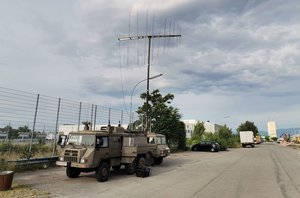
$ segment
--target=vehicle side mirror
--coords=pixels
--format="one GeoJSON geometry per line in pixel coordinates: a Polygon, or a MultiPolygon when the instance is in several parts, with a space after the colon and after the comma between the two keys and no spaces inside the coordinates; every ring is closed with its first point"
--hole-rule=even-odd
{"type": "Polygon", "coordinates": [[[96,138],[96,149],[100,149],[103,145],[103,143],[104,143],[102,138],[96,138]]]}
{"type": "Polygon", "coordinates": [[[68,136],[64,135],[59,135],[58,142],[57,144],[60,145],[61,148],[65,148],[64,147],[66,143],[66,137],[68,136]]]}

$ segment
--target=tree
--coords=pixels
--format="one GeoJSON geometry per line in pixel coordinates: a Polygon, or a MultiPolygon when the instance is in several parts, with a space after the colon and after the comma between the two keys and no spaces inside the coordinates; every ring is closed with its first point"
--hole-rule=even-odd
{"type": "Polygon", "coordinates": [[[140,124],[139,126],[143,125],[145,129],[146,119],[144,119],[147,114],[147,107],[146,100],[148,96],[149,103],[148,107],[149,115],[149,124],[151,128],[151,131],[158,132],[165,135],[169,144],[177,145],[177,148],[184,149],[180,147],[185,147],[185,129],[184,124],[180,122],[181,116],[178,109],[171,106],[171,102],[174,98],[174,94],[167,94],[164,96],[160,93],[158,89],[147,95],[147,93],[142,93],[140,97],[145,101],[143,105],[138,108],[137,112],[139,115],[139,121],[135,121],[134,124],[140,124]]]}
{"type": "Polygon", "coordinates": [[[24,125],[26,126],[20,127],[19,126],[18,131],[21,132],[30,132],[31,130],[27,127],[29,126],[24,125]]]}
{"type": "Polygon", "coordinates": [[[203,135],[205,131],[204,123],[203,122],[199,122],[199,121],[195,124],[194,131],[192,137],[199,138],[197,139],[201,140],[203,135]]]}
{"type": "Polygon", "coordinates": [[[4,132],[5,130],[8,134],[8,139],[10,140],[17,139],[19,135],[18,130],[14,129],[9,125],[8,124],[5,128],[4,126],[4,132]]]}
{"type": "Polygon", "coordinates": [[[187,149],[186,148],[186,135],[185,126],[184,122],[180,121],[178,124],[178,132],[175,134],[177,134],[177,138],[176,138],[178,141],[178,149],[183,150],[187,149]]]}
{"type": "Polygon", "coordinates": [[[204,123],[202,122],[197,121],[197,123],[195,124],[193,133],[191,138],[188,142],[189,146],[191,146],[195,144],[200,142],[203,138],[205,130],[204,123]]]}
{"type": "Polygon", "coordinates": [[[221,127],[218,133],[218,134],[221,140],[222,139],[223,139],[227,141],[231,138],[232,138],[232,134],[233,136],[231,129],[229,129],[226,125],[222,127],[221,127]]]}
{"type": "Polygon", "coordinates": [[[243,131],[253,131],[255,137],[259,132],[258,133],[258,129],[257,126],[253,123],[255,122],[246,121],[245,123],[241,123],[239,127],[237,129],[238,132],[243,131]]]}

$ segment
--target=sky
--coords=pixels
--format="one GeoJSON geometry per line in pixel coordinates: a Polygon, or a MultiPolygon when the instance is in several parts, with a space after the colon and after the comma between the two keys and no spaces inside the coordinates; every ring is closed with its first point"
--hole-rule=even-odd
{"type": "Polygon", "coordinates": [[[150,76],[160,74],[164,75],[150,81],[150,90],[159,89],[162,94],[172,93],[175,97],[171,105],[179,109],[182,119],[193,119],[227,125],[235,131],[238,126],[247,120],[253,122],[261,130],[267,130],[267,121],[275,120],[277,128],[299,127],[300,93],[300,2],[292,0],[181,0],[125,0],[63,0],[18,0],[1,0],[0,8],[0,86],[35,93],[92,103],[128,111],[131,99],[134,110],[142,104],[139,94],[146,91],[146,82],[140,83],[132,94],[134,86],[147,77],[147,40],[118,41],[118,38],[137,35],[172,34],[182,34],[180,39],[161,38],[153,40],[150,62],[150,76]]]}

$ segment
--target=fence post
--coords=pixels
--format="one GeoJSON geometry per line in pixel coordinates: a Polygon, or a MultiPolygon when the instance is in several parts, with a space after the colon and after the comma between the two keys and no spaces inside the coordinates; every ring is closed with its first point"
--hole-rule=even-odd
{"type": "Polygon", "coordinates": [[[91,115],[91,126],[90,130],[92,130],[93,120],[93,114],[94,108],[94,104],[92,104],[91,115]]]}
{"type": "Polygon", "coordinates": [[[81,114],[82,102],[80,102],[79,112],[78,123],[78,132],[79,130],[80,124],[81,114]]]}
{"type": "Polygon", "coordinates": [[[123,121],[123,109],[121,112],[121,120],[120,124],[122,127],[123,121]]]}
{"type": "Polygon", "coordinates": [[[9,133],[10,135],[10,121],[9,121],[7,134],[6,139],[8,142],[10,140],[9,135],[10,137],[9,133]]]}
{"type": "Polygon", "coordinates": [[[95,129],[96,123],[96,119],[97,109],[97,105],[95,105],[95,109],[94,118],[94,131],[95,129]]]}
{"type": "Polygon", "coordinates": [[[108,121],[108,126],[110,126],[110,118],[111,112],[111,108],[109,108],[108,121]]]}
{"type": "Polygon", "coordinates": [[[33,137],[35,128],[37,113],[38,109],[39,99],[40,95],[38,93],[37,98],[36,105],[34,118],[33,127],[31,135],[31,139],[30,144],[29,152],[31,152],[32,148],[33,137]]]}
{"type": "Polygon", "coordinates": [[[133,123],[130,123],[130,128],[131,130],[135,129],[134,126],[134,112],[132,112],[132,115],[129,115],[132,117],[131,122],[133,123]]]}
{"type": "Polygon", "coordinates": [[[58,126],[59,115],[60,111],[61,98],[59,98],[58,103],[58,108],[57,113],[56,124],[55,133],[53,146],[52,149],[53,147],[52,154],[52,158],[54,155],[55,150],[56,152],[57,140],[58,126]]]}

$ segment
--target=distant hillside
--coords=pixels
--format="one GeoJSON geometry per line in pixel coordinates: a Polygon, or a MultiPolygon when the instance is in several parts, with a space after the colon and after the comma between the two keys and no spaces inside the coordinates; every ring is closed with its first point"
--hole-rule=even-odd
{"type": "MultiPolygon", "coordinates": [[[[287,132],[286,133],[291,135],[291,136],[295,134],[300,134],[300,128],[288,128],[284,129],[277,129],[277,136],[280,137],[283,133],[287,132]]],[[[268,132],[266,131],[259,131],[260,134],[263,135],[267,136],[268,134],[268,132]]]]}
{"type": "Polygon", "coordinates": [[[259,134],[264,136],[268,136],[268,132],[266,131],[259,131],[259,134]]]}
{"type": "Polygon", "coordinates": [[[296,134],[300,134],[300,128],[289,128],[287,129],[277,129],[277,135],[280,136],[284,133],[286,132],[288,134],[292,135],[296,134]]]}

